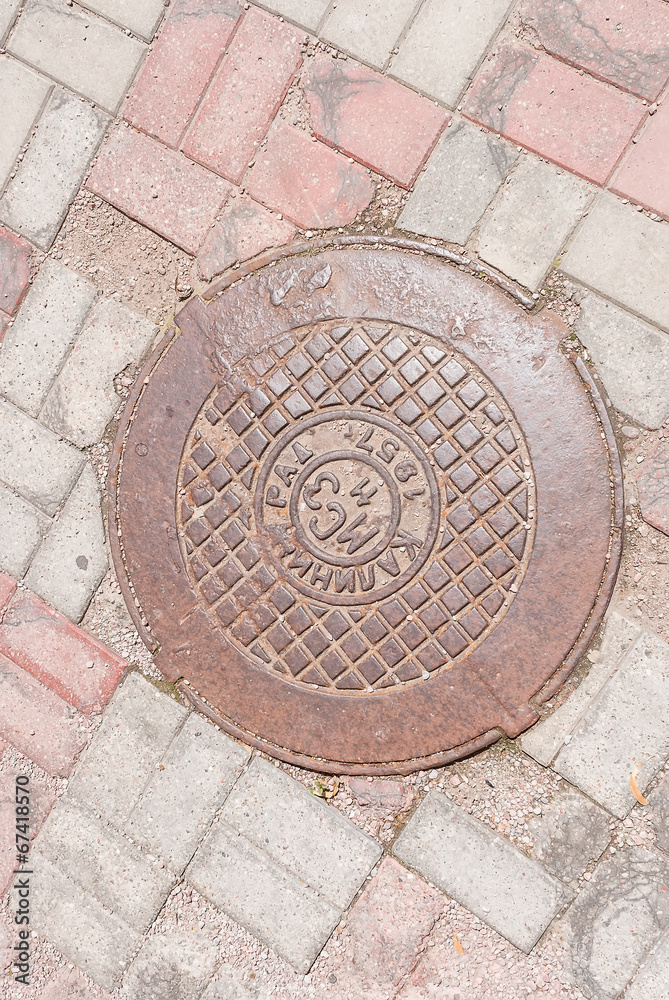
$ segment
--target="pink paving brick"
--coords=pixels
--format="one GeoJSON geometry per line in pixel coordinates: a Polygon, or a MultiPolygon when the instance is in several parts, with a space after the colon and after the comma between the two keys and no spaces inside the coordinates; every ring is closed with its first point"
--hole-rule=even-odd
{"type": "Polygon", "coordinates": [[[533,52],[519,46],[505,46],[499,50],[495,59],[488,61],[474,82],[466,100],[465,113],[473,119],[585,178],[601,184],[605,183],[643,118],[645,110],[639,101],[613,89],[544,54],[533,52]]]}
{"type": "Polygon", "coordinates": [[[269,248],[289,243],[295,233],[295,227],[246,196],[232,194],[203,246],[198,259],[200,274],[208,281],[234,263],[248,259],[269,248]]]}
{"type": "Polygon", "coordinates": [[[319,142],[312,140],[307,133],[279,121],[270,134],[267,144],[259,153],[247,185],[248,191],[255,199],[290,219],[302,228],[323,228],[348,225],[368,205],[374,195],[374,184],[364,168],[319,142]]]}
{"type": "MultiPolygon", "coordinates": [[[[16,821],[16,788],[15,779],[22,771],[6,766],[0,774],[0,896],[4,895],[11,882],[16,864],[17,853],[15,847],[16,821]]],[[[30,841],[37,835],[50,811],[55,799],[55,794],[42,780],[31,777],[29,784],[30,811],[29,832],[30,841]]]]}
{"type": "Polygon", "coordinates": [[[600,78],[651,101],[655,100],[669,78],[669,7],[664,0],[525,0],[520,9],[523,22],[536,33],[538,39],[547,51],[574,65],[585,69],[600,78]]]}
{"type": "Polygon", "coordinates": [[[224,58],[183,146],[186,154],[238,184],[254,152],[267,131],[301,62],[302,46],[307,37],[293,26],[252,7],[245,16],[224,58]]]}
{"type": "Polygon", "coordinates": [[[3,611],[14,594],[16,587],[16,581],[6,574],[0,572],[0,619],[1,621],[3,611]]]}
{"type": "Polygon", "coordinates": [[[659,443],[649,455],[644,463],[638,476],[638,488],[642,515],[645,521],[669,536],[669,443],[665,441],[659,443]]]}
{"type": "Polygon", "coordinates": [[[111,994],[94,984],[86,977],[76,969],[61,968],[39,994],[38,1000],[112,1000],[111,994]]]}
{"type": "Polygon", "coordinates": [[[631,147],[630,151],[614,178],[611,188],[618,193],[669,219],[669,100],[665,99],[656,114],[650,118],[637,143],[631,147]]]}
{"type": "Polygon", "coordinates": [[[0,735],[49,774],[65,776],[69,774],[77,756],[83,748],[85,740],[78,726],[78,720],[82,718],[76,710],[14,663],[0,654],[0,735]]]}
{"type": "Polygon", "coordinates": [[[84,712],[99,711],[108,700],[119,681],[126,666],[125,661],[84,631],[29,592],[19,591],[11,603],[0,625],[0,652],[12,660],[64,699],[84,712]]]}
{"type": "Polygon", "coordinates": [[[30,257],[33,249],[28,243],[0,227],[0,311],[13,316],[28,286],[30,279],[30,257]]]}
{"type": "Polygon", "coordinates": [[[168,146],[177,147],[219,62],[243,11],[237,0],[175,0],[169,15],[126,105],[124,114],[128,121],[165,142],[168,146]]]}
{"type": "Polygon", "coordinates": [[[303,81],[305,95],[310,108],[312,128],[318,137],[407,188],[412,185],[449,117],[447,113],[405,87],[350,60],[344,62],[325,55],[313,61],[303,81]]]}
{"type": "Polygon", "coordinates": [[[87,184],[88,188],[119,209],[193,255],[197,253],[231,189],[229,184],[183,155],[164,146],[156,140],[126,127],[121,127],[102,148],[87,184]]]}

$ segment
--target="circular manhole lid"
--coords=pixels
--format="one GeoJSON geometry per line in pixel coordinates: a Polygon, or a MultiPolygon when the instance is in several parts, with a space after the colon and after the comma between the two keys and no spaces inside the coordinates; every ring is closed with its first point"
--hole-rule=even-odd
{"type": "Polygon", "coordinates": [[[618,566],[621,475],[607,414],[584,368],[559,349],[567,328],[554,316],[529,317],[499,291],[431,256],[398,249],[330,247],[317,254],[297,254],[270,263],[210,299],[189,302],[150,361],[129,403],[117,439],[112,491],[117,566],[131,610],[165,677],[185,684],[189,697],[235,735],[286,760],[326,771],[403,772],[458,758],[506,733],[514,737],[538,717],[529,700],[546,698],[567,676],[602,617],[618,566]]]}

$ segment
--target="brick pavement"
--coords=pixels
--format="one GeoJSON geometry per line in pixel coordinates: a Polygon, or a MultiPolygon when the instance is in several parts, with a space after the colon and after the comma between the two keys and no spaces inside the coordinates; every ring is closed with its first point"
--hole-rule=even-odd
{"type": "MultiPolygon", "coordinates": [[[[98,455],[121,404],[116,377],[145,358],[159,332],[153,323],[50,251],[81,186],[192,256],[195,286],[267,249],[323,230],[414,235],[445,243],[520,283],[542,308],[560,308],[551,289],[566,289],[562,308],[619,417],[656,436],[638,475],[626,474],[632,503],[637,494],[659,570],[667,528],[669,384],[669,203],[667,199],[669,8],[664,0],[520,0],[485,0],[466,6],[451,0],[271,0],[253,5],[232,0],[90,0],[81,6],[60,0],[0,1],[0,95],[4,111],[0,164],[0,439],[0,731],[4,762],[25,759],[34,770],[36,859],[42,885],[35,926],[80,971],[60,969],[39,997],[123,995],[258,999],[262,986],[233,965],[260,943],[274,993],[302,998],[310,968],[324,993],[416,1000],[441,989],[450,1000],[463,982],[475,998],[493,995],[443,930],[456,899],[475,927],[494,928],[518,977],[559,938],[569,950],[552,963],[588,997],[665,997],[668,937],[666,910],[669,726],[665,708],[669,649],[647,611],[629,619],[619,593],[586,677],[574,693],[520,740],[521,750],[561,786],[532,819],[531,848],[451,800],[458,790],[449,780],[425,794],[396,796],[399,819],[383,844],[289,775],[233,741],[134,671],[114,694],[126,661],[78,626],[108,569],[98,455]],[[188,894],[208,897],[206,918],[167,926],[177,879],[188,894]],[[634,768],[641,798],[629,786],[634,768]]],[[[534,972],[524,993],[539,997],[553,987],[534,972]]],[[[3,791],[0,830],[11,831],[11,804],[3,791]]],[[[4,851],[0,880],[10,877],[4,851]]]]}

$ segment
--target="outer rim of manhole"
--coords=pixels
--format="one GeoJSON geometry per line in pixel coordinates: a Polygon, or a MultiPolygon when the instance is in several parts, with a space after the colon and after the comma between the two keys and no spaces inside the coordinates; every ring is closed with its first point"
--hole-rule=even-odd
{"type": "MultiPolygon", "coordinates": [[[[233,736],[287,762],[321,772],[371,774],[405,773],[449,763],[491,745],[503,735],[517,736],[539,718],[535,708],[554,694],[581,658],[601,622],[613,590],[621,556],[623,515],[622,472],[614,435],[604,404],[582,359],[559,348],[569,331],[555,315],[533,316],[509,301],[505,291],[528,306],[526,297],[500,278],[496,289],[465,272],[465,258],[415,241],[381,240],[360,237],[287,247],[230,271],[182,309],[136,381],[119,425],[109,473],[110,536],[116,572],[132,618],[166,679],[176,684],[184,698],[233,736]],[[538,495],[535,549],[500,621],[495,621],[481,643],[421,683],[396,689],[354,697],[285,682],[209,623],[202,594],[197,597],[185,563],[184,528],[175,513],[181,451],[196,425],[213,390],[232,380],[232,372],[297,328],[356,317],[415,330],[417,342],[440,343],[499,389],[526,437],[538,495]],[[246,354],[235,349],[239,342],[251,345],[246,354]],[[550,584],[550,560],[558,578],[550,584]]],[[[253,373],[253,390],[262,380],[253,373]]]]}

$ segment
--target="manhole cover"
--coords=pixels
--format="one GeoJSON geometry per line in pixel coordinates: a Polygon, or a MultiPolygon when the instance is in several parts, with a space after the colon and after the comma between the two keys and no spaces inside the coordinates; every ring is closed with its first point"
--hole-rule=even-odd
{"type": "Polygon", "coordinates": [[[229,731],[279,757],[322,770],[406,771],[457,758],[506,734],[517,735],[538,717],[529,699],[543,700],[567,676],[602,617],[619,559],[620,472],[606,413],[585,371],[559,349],[567,329],[554,316],[529,317],[497,290],[428,255],[396,249],[331,247],[318,254],[294,256],[271,263],[205,302],[190,302],[148,365],[119,431],[113,487],[117,563],[129,605],[166,678],[187,683],[187,695],[229,731]]]}

